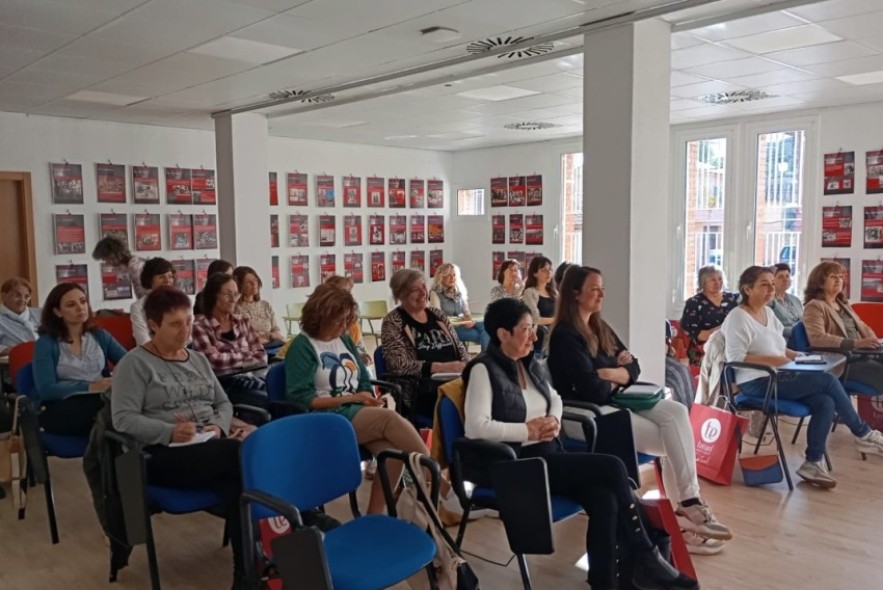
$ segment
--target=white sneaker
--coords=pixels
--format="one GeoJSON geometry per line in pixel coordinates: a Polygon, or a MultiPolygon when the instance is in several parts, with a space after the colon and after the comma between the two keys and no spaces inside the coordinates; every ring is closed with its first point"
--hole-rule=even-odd
{"type": "Polygon", "coordinates": [[[707,538],[722,540],[727,540],[732,539],[733,535],[730,529],[718,521],[711,509],[705,504],[701,502],[687,507],[679,504],[675,512],[678,522],[681,528],[707,538]]]}
{"type": "Polygon", "coordinates": [[[873,430],[864,437],[856,437],[856,447],[859,452],[869,454],[883,455],[883,433],[877,430],[873,430]]]}
{"type": "Polygon", "coordinates": [[[683,530],[681,531],[688,553],[696,555],[714,555],[719,553],[724,549],[726,542],[722,540],[703,537],[691,531],[683,530]]]}
{"type": "Polygon", "coordinates": [[[376,459],[372,459],[365,462],[365,468],[364,470],[365,478],[369,480],[373,480],[377,471],[377,464],[376,459]]]}
{"type": "Polygon", "coordinates": [[[814,462],[805,461],[797,471],[797,475],[803,479],[808,483],[824,489],[831,489],[837,486],[837,481],[830,475],[823,461],[814,462]]]}

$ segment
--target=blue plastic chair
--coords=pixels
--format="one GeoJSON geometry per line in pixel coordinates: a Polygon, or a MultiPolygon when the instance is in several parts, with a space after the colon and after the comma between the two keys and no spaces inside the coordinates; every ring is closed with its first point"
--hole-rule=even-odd
{"type": "MultiPolygon", "coordinates": [[[[252,586],[256,581],[254,535],[254,520],[279,515],[286,517],[295,530],[303,528],[300,512],[314,508],[355,490],[362,481],[359,450],[351,423],[340,415],[328,413],[309,413],[275,420],[250,435],[243,443],[240,456],[243,481],[242,510],[246,573],[252,586]]],[[[384,515],[365,515],[324,533],[321,549],[334,590],[375,590],[388,587],[406,579],[428,565],[436,553],[435,544],[426,532],[407,522],[384,515]]]]}

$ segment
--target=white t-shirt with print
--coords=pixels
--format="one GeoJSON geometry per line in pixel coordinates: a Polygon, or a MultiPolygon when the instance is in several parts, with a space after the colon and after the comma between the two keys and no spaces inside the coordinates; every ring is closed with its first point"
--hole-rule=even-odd
{"type": "Polygon", "coordinates": [[[309,339],[317,355],[318,366],[315,378],[315,389],[318,397],[329,397],[357,393],[359,380],[359,368],[356,360],[341,338],[337,338],[331,341],[322,341],[310,337],[309,339]]]}

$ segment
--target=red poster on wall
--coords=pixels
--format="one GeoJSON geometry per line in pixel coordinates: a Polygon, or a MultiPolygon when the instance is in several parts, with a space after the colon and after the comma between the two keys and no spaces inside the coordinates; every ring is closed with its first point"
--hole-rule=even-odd
{"type": "Polygon", "coordinates": [[[276,172],[269,172],[269,201],[271,206],[278,206],[278,178],[276,172]]]}
{"type": "Polygon", "coordinates": [[[80,164],[56,163],[51,163],[50,168],[52,183],[52,195],[54,204],[84,204],[82,167],[80,164]]]}
{"type": "Polygon", "coordinates": [[[56,255],[79,254],[85,253],[85,240],[84,217],[82,214],[53,214],[55,246],[54,250],[56,255]]]}
{"type": "Polygon", "coordinates": [[[868,302],[883,302],[883,261],[879,260],[862,260],[862,267],[861,290],[861,301],[868,302]]]}
{"type": "Polygon", "coordinates": [[[156,251],[161,250],[161,239],[160,214],[137,213],[134,215],[135,249],[138,251],[156,251]]]}
{"type": "Polygon", "coordinates": [[[335,246],[336,228],[336,218],[332,215],[319,215],[319,246],[335,246]]]}
{"type": "Polygon", "coordinates": [[[506,220],[505,215],[492,215],[492,244],[505,244],[506,220]]]}
{"type": "Polygon", "coordinates": [[[319,175],[316,180],[317,184],[317,207],[335,207],[335,200],[334,177],[327,175],[319,175]]]}
{"type": "Polygon", "coordinates": [[[289,247],[309,247],[309,239],[308,216],[299,214],[289,215],[289,247]]]}
{"type": "MultiPolygon", "coordinates": [[[[527,269],[531,263],[534,258],[544,256],[544,254],[540,252],[526,252],[524,262],[524,268],[527,269]]],[[[526,275],[526,270],[524,270],[522,274],[526,275]]]]}
{"type": "Polygon", "coordinates": [[[505,177],[497,177],[491,179],[490,183],[491,187],[491,207],[506,207],[508,204],[508,179],[505,177]]]}
{"type": "Polygon", "coordinates": [[[542,245],[544,242],[544,238],[543,215],[525,215],[525,244],[532,245],[542,245]]]}
{"type": "Polygon", "coordinates": [[[822,262],[830,261],[839,263],[843,269],[844,284],[842,293],[848,300],[850,297],[850,292],[851,258],[838,258],[821,258],[822,262]]]}
{"type": "Polygon", "coordinates": [[[410,259],[409,268],[415,269],[424,272],[426,271],[425,266],[425,252],[421,250],[412,250],[410,253],[410,259]]]}
{"type": "Polygon", "coordinates": [[[369,245],[384,245],[385,241],[384,215],[371,215],[369,218],[369,245]]]}
{"type": "Polygon", "coordinates": [[[192,199],[194,204],[209,205],[215,205],[217,202],[216,189],[216,176],[214,170],[200,168],[191,170],[192,199]]]}
{"type": "Polygon", "coordinates": [[[830,207],[823,207],[822,226],[822,247],[850,247],[852,239],[852,206],[834,206],[830,207]]]}
{"type": "Polygon", "coordinates": [[[433,209],[440,209],[444,208],[444,182],[441,180],[433,180],[427,180],[427,200],[428,208],[433,209]]]}
{"type": "Polygon", "coordinates": [[[427,219],[428,243],[444,243],[444,215],[429,215],[427,219]]]}
{"type": "Polygon", "coordinates": [[[443,250],[439,249],[435,249],[429,251],[429,269],[430,277],[434,277],[438,269],[443,263],[443,250]]]}
{"type": "Polygon", "coordinates": [[[193,228],[192,219],[190,214],[169,214],[167,218],[169,237],[170,250],[186,250],[193,249],[193,228]]]}
{"type": "Polygon", "coordinates": [[[213,249],[218,247],[217,218],[216,214],[193,214],[193,221],[194,244],[196,249],[213,249]]]}
{"type": "Polygon", "coordinates": [[[287,173],[287,183],[288,205],[302,207],[308,206],[308,179],[306,173],[287,173]]]}
{"type": "Polygon", "coordinates": [[[543,192],[542,175],[526,176],[526,191],[527,195],[526,202],[527,206],[541,206],[543,202],[543,192]]]}
{"type": "Polygon", "coordinates": [[[425,232],[425,215],[412,215],[410,221],[410,240],[412,244],[424,243],[426,239],[425,232]]]}
{"type": "Polygon", "coordinates": [[[883,151],[880,150],[876,151],[870,151],[866,153],[866,165],[867,169],[866,190],[866,194],[874,194],[883,193],[883,151]]]}
{"type": "Polygon", "coordinates": [[[883,248],[883,206],[869,206],[864,208],[864,248],[883,248]]]}
{"type": "Polygon", "coordinates": [[[175,286],[188,295],[193,295],[196,293],[195,286],[195,269],[193,260],[172,260],[171,262],[176,273],[175,282],[175,286]]]}
{"type": "Polygon", "coordinates": [[[407,219],[405,215],[391,215],[389,223],[390,244],[395,245],[407,244],[407,219]]]}
{"type": "Polygon", "coordinates": [[[855,151],[847,152],[827,153],[824,157],[824,195],[839,194],[852,194],[854,190],[855,156],[855,151]]]}
{"type": "Polygon", "coordinates": [[[511,207],[526,206],[526,181],[524,176],[508,177],[508,205],[511,207]]]}
{"type": "Polygon", "coordinates": [[[132,184],[133,202],[137,204],[160,204],[159,181],[159,176],[158,167],[148,166],[132,166],[132,184]]]}
{"type": "Polygon", "coordinates": [[[308,255],[292,255],[290,258],[290,264],[291,282],[292,288],[301,288],[310,286],[309,259],[308,255]]]}
{"type": "Polygon", "coordinates": [[[405,268],[405,252],[393,252],[391,255],[391,273],[394,274],[399,270],[405,268]]]}
{"type": "Polygon", "coordinates": [[[385,206],[385,200],[384,179],[379,177],[368,177],[366,181],[367,185],[367,203],[368,207],[379,207],[381,208],[385,206]]]}
{"type": "Polygon", "coordinates": [[[344,268],[345,276],[350,277],[355,284],[360,284],[364,282],[363,253],[348,253],[344,255],[344,268]]]}
{"type": "Polygon", "coordinates": [[[406,208],[406,202],[405,179],[391,178],[388,180],[389,196],[389,204],[390,208],[406,208]]]}
{"type": "Polygon", "coordinates": [[[420,179],[411,179],[409,182],[409,197],[410,208],[416,208],[421,209],[426,207],[425,196],[425,181],[420,179]]]}
{"type": "Polygon", "coordinates": [[[505,252],[495,251],[492,254],[492,279],[496,281],[502,264],[505,260],[505,252]]]}
{"type": "Polygon", "coordinates": [[[123,300],[132,298],[132,287],[126,266],[116,266],[105,264],[101,264],[101,275],[103,300],[123,300]]]}
{"type": "Polygon", "coordinates": [[[84,292],[88,298],[89,294],[88,277],[88,266],[85,264],[68,264],[66,265],[56,265],[56,283],[73,283],[78,285],[84,292]]]}
{"type": "Polygon", "coordinates": [[[361,215],[346,215],[344,219],[345,246],[362,246],[362,219],[361,215]]]}
{"type": "Polygon", "coordinates": [[[343,207],[361,207],[361,177],[348,176],[344,176],[342,180],[343,190],[343,207]]]}
{"type": "Polygon", "coordinates": [[[336,254],[322,254],[320,257],[320,282],[323,282],[333,275],[337,274],[336,267],[336,254]]]}
{"type": "Polygon", "coordinates": [[[182,204],[192,204],[191,170],[184,168],[169,168],[165,168],[166,192],[166,200],[167,204],[179,205],[182,204]]]}
{"type": "Polygon", "coordinates": [[[128,236],[128,215],[114,213],[106,214],[102,213],[100,216],[100,234],[101,238],[108,237],[114,237],[128,245],[129,241],[128,236]]]}
{"type": "Polygon", "coordinates": [[[278,248],[280,245],[279,214],[271,214],[270,217],[270,238],[271,248],[278,248]]]}
{"type": "Polygon", "coordinates": [[[102,163],[96,163],[97,202],[122,203],[126,203],[125,182],[125,166],[120,164],[102,163]]]}
{"type": "Polygon", "coordinates": [[[385,252],[371,252],[371,270],[372,282],[386,281],[386,269],[385,252]]]}
{"type": "Polygon", "coordinates": [[[280,280],[280,275],[279,256],[274,254],[271,258],[271,289],[279,289],[281,281],[280,280]]]}
{"type": "Polygon", "coordinates": [[[509,217],[509,244],[521,244],[524,240],[524,218],[523,214],[511,214],[509,217]]]}
{"type": "Polygon", "coordinates": [[[214,260],[207,258],[202,258],[195,261],[195,278],[196,290],[200,291],[204,288],[208,274],[208,268],[214,260]]]}
{"type": "Polygon", "coordinates": [[[526,256],[526,252],[522,251],[508,251],[507,254],[507,259],[513,260],[517,261],[523,269],[525,265],[526,256]]]}

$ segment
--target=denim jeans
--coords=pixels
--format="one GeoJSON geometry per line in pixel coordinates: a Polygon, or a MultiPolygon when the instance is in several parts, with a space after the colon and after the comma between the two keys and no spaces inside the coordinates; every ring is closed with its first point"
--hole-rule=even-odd
{"type": "MultiPolygon", "coordinates": [[[[830,373],[818,372],[804,372],[800,373],[784,373],[779,375],[777,389],[778,399],[797,401],[808,406],[811,412],[811,418],[807,431],[807,447],[805,455],[807,461],[819,461],[823,458],[826,447],[826,443],[836,413],[842,423],[848,427],[854,436],[865,436],[871,431],[870,427],[858,416],[848,395],[837,378],[830,373]]],[[[763,398],[766,392],[767,378],[760,378],[740,384],[741,392],[748,396],[763,398]]]]}
{"type": "Polygon", "coordinates": [[[483,322],[477,321],[471,329],[463,326],[456,326],[455,331],[461,342],[476,342],[480,344],[481,350],[483,353],[486,349],[490,341],[490,337],[484,328],[483,322]]]}

